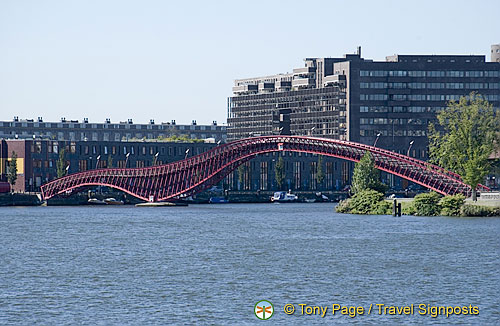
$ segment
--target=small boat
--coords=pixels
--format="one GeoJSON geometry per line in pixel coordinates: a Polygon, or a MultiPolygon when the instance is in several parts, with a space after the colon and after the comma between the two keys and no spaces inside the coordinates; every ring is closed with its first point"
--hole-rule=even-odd
{"type": "Polygon", "coordinates": [[[212,197],[209,199],[209,203],[214,204],[218,204],[229,203],[229,200],[223,197],[212,197]]]}
{"type": "Polygon", "coordinates": [[[281,202],[279,203],[286,202],[294,202],[298,200],[298,196],[284,191],[279,191],[281,192],[275,192],[273,196],[272,198],[271,196],[271,202],[281,202]]]}
{"type": "Polygon", "coordinates": [[[88,200],[88,204],[93,205],[104,205],[107,203],[104,201],[100,200],[96,198],[91,198],[88,200]]]}
{"type": "Polygon", "coordinates": [[[123,205],[124,203],[124,202],[120,200],[116,200],[115,198],[107,198],[104,200],[105,204],[110,205],[123,205]]]}

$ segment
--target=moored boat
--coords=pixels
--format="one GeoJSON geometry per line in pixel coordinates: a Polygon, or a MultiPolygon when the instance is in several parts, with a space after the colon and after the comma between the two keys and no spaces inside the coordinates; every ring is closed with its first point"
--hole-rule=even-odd
{"type": "Polygon", "coordinates": [[[91,198],[88,200],[88,204],[93,205],[105,205],[106,203],[105,201],[97,199],[98,198],[91,198]]]}
{"type": "Polygon", "coordinates": [[[294,194],[288,193],[284,191],[278,191],[280,192],[275,192],[273,196],[271,198],[271,202],[281,202],[279,203],[286,202],[294,202],[298,200],[298,196],[294,194]]]}
{"type": "Polygon", "coordinates": [[[124,203],[124,202],[120,200],[116,200],[115,198],[107,198],[104,200],[105,204],[110,205],[123,205],[124,203]]]}
{"type": "Polygon", "coordinates": [[[214,204],[218,204],[229,203],[229,200],[223,197],[212,197],[209,199],[209,203],[214,204]]]}

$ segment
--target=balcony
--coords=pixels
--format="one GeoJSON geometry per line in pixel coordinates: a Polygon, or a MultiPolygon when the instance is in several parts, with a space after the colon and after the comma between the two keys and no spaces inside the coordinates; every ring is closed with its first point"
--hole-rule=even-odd
{"type": "Polygon", "coordinates": [[[258,86],[258,91],[261,92],[271,92],[275,90],[275,85],[274,83],[270,83],[261,82],[258,86]]]}
{"type": "Polygon", "coordinates": [[[277,81],[275,85],[276,90],[279,91],[288,91],[290,90],[292,86],[292,82],[290,81],[277,81]]]}
{"type": "Polygon", "coordinates": [[[315,86],[315,79],[313,78],[295,78],[292,82],[292,87],[295,89],[307,88],[311,88],[315,86]]]}
{"type": "Polygon", "coordinates": [[[294,77],[296,76],[309,77],[314,75],[316,68],[314,67],[305,67],[301,68],[297,68],[293,69],[293,73],[294,77]]]}
{"type": "Polygon", "coordinates": [[[343,87],[347,86],[346,85],[346,76],[344,75],[330,75],[323,78],[323,86],[332,86],[337,85],[343,87]]]}
{"type": "Polygon", "coordinates": [[[239,86],[235,86],[232,88],[234,96],[235,95],[240,95],[253,94],[258,92],[258,85],[241,85],[239,86]]]}

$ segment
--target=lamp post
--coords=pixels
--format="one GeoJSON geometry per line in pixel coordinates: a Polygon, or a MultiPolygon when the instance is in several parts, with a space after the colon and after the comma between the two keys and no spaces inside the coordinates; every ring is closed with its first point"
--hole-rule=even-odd
{"type": "Polygon", "coordinates": [[[96,168],[97,170],[100,159],[101,156],[99,154],[96,159],[96,168]]]}
{"type": "Polygon", "coordinates": [[[284,128],[285,127],[280,127],[279,130],[279,135],[281,135],[284,128]]]}
{"type": "Polygon", "coordinates": [[[218,146],[221,144],[221,140],[220,139],[217,143],[217,147],[218,146]]]}
{"type": "Polygon", "coordinates": [[[126,156],[125,168],[127,168],[128,161],[130,154],[131,153],[127,153],[126,156]]]}
{"type": "Polygon", "coordinates": [[[381,136],[381,135],[380,131],[376,136],[376,138],[373,146],[376,147],[376,145],[380,136],[381,136]]]}
{"type": "Polygon", "coordinates": [[[190,150],[189,147],[187,150],[186,148],[185,155],[185,159],[187,159],[188,154],[190,150]]]}
{"type": "Polygon", "coordinates": [[[158,159],[159,152],[158,152],[154,155],[154,159],[153,166],[156,166],[157,162],[157,157],[158,159]]]}
{"type": "Polygon", "coordinates": [[[67,176],[70,166],[70,165],[69,163],[65,169],[66,170],[66,174],[67,176]]]}
{"type": "Polygon", "coordinates": [[[312,136],[315,129],[316,129],[314,125],[310,130],[310,132],[311,136],[312,136]]]}
{"type": "Polygon", "coordinates": [[[414,142],[414,140],[412,140],[409,144],[409,146],[407,152],[407,156],[410,156],[410,151],[412,146],[414,142]]]}

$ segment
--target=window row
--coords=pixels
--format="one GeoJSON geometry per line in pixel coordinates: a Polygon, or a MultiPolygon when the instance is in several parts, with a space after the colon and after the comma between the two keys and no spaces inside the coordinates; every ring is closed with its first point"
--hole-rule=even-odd
{"type": "MultiPolygon", "coordinates": [[[[387,100],[398,101],[452,101],[450,100],[457,101],[464,95],[452,94],[445,94],[447,95],[439,94],[409,94],[411,95],[403,94],[393,94],[389,95],[385,94],[360,94],[360,100],[381,101],[387,100]]],[[[482,95],[486,100],[491,101],[499,101],[499,95],[494,94],[492,95],[482,95]]]]}
{"type": "Polygon", "coordinates": [[[434,112],[438,112],[444,109],[446,107],[438,106],[429,106],[425,107],[421,106],[411,106],[407,107],[399,106],[360,106],[360,113],[386,113],[390,112],[397,113],[415,113],[434,112]]]}
{"type": "Polygon", "coordinates": [[[405,124],[418,125],[427,125],[427,119],[408,118],[399,118],[395,119],[391,118],[360,118],[359,121],[360,121],[360,125],[368,125],[379,124],[388,125],[386,124],[393,125],[401,125],[405,124]]]}
{"type": "Polygon", "coordinates": [[[477,77],[500,77],[500,70],[473,71],[458,71],[454,70],[444,71],[417,71],[395,70],[360,70],[360,77],[385,77],[389,76],[404,77],[408,76],[409,77],[477,77]]]}
{"type": "MultiPolygon", "coordinates": [[[[360,132],[360,136],[371,137],[375,137],[380,133],[382,137],[383,136],[393,136],[393,131],[391,130],[362,130],[361,128],[360,132]]],[[[394,130],[394,136],[415,136],[419,137],[422,136],[426,136],[426,130],[408,130],[404,129],[406,130],[394,130]]]]}
{"type": "Polygon", "coordinates": [[[369,83],[365,82],[360,82],[360,88],[364,89],[368,88],[375,89],[407,89],[405,88],[414,89],[477,89],[500,89],[500,83],[429,83],[419,82],[403,83],[371,82],[369,83]]]}

